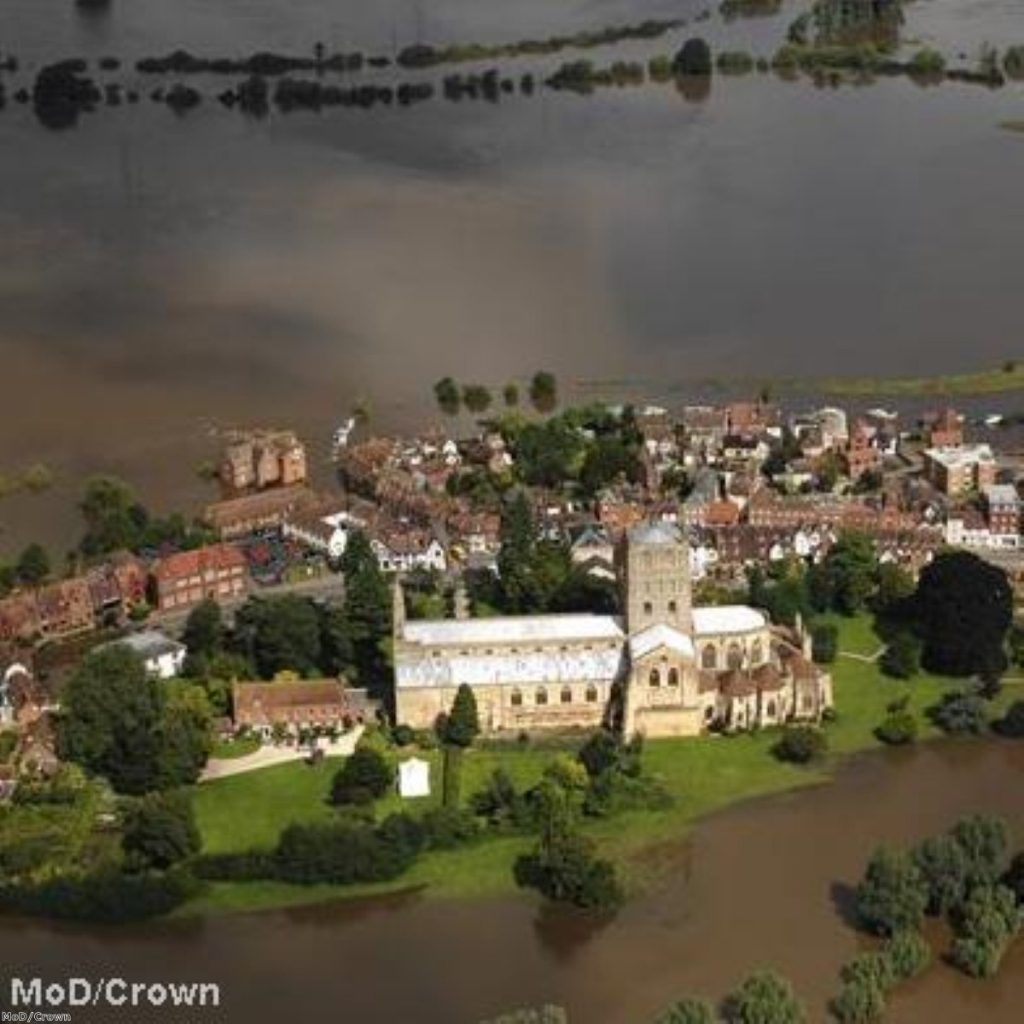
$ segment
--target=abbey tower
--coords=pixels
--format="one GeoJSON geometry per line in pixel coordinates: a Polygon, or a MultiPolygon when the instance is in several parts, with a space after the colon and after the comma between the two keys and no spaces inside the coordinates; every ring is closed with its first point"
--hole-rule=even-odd
{"type": "Polygon", "coordinates": [[[652,625],[665,624],[685,635],[693,634],[692,598],[688,544],[677,526],[660,522],[633,528],[625,538],[619,556],[619,569],[623,595],[622,606],[625,611],[627,634],[636,634],[652,625]]]}

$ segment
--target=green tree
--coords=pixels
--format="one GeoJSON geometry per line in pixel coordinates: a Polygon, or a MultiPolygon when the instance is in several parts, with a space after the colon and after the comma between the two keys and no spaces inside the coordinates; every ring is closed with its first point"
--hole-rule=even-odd
{"type": "Polygon", "coordinates": [[[917,738],[918,726],[915,716],[905,706],[891,709],[875,731],[876,738],[889,745],[906,745],[914,742],[917,738]]]}
{"type": "Polygon", "coordinates": [[[392,629],[390,592],[368,539],[361,531],[355,531],[350,536],[341,560],[341,568],[345,582],[344,622],[359,683],[379,695],[387,687],[389,680],[388,663],[384,648],[392,629]]]}
{"type": "Polygon", "coordinates": [[[893,678],[910,679],[919,672],[921,643],[913,634],[904,629],[896,632],[889,641],[879,660],[879,666],[883,673],[893,678]]]}
{"type": "Polygon", "coordinates": [[[975,977],[991,977],[996,973],[1006,948],[1021,926],[1021,910],[1018,906],[1013,891],[1002,885],[982,885],[973,889],[962,909],[956,923],[957,937],[952,946],[952,960],[966,973],[975,977]]]}
{"type": "Polygon", "coordinates": [[[727,997],[724,1007],[724,1016],[728,1024],[803,1024],[806,1018],[802,1007],[787,980],[771,971],[759,971],[750,976],[733,992],[727,997]]]}
{"type": "Polygon", "coordinates": [[[394,768],[387,758],[378,750],[369,746],[358,746],[335,775],[332,782],[331,799],[334,804],[353,804],[366,803],[384,796],[393,789],[395,778],[394,768]]]}
{"type": "Polygon", "coordinates": [[[981,735],[988,728],[984,701],[980,695],[970,690],[952,690],[944,693],[937,704],[928,709],[928,715],[937,726],[947,733],[981,735]]]}
{"type": "Polygon", "coordinates": [[[536,590],[531,569],[536,549],[536,532],[528,499],[520,490],[509,500],[503,509],[500,528],[500,546],[497,562],[502,595],[506,610],[512,612],[536,611],[536,590]]]}
{"type": "Polygon", "coordinates": [[[30,543],[21,553],[16,564],[15,571],[19,583],[26,586],[37,586],[46,580],[51,572],[51,565],[49,557],[45,549],[39,543],[30,543]]]}
{"type": "Polygon", "coordinates": [[[316,606],[307,598],[292,593],[281,596],[250,598],[236,613],[233,640],[236,650],[251,661],[261,678],[270,679],[280,672],[290,670],[306,676],[317,674],[322,653],[320,621],[316,606]]]}
{"type": "Polygon", "coordinates": [[[225,635],[222,611],[219,604],[214,600],[207,598],[194,607],[190,612],[186,621],[182,636],[182,642],[186,645],[190,656],[208,659],[222,649],[225,635]]]}
{"type": "Polygon", "coordinates": [[[878,564],[873,541],[868,535],[852,532],[842,534],[826,555],[823,567],[830,580],[830,587],[834,609],[845,615],[854,615],[864,610],[875,589],[878,564]]]}
{"type": "Polygon", "coordinates": [[[554,375],[545,371],[540,371],[534,375],[530,383],[529,394],[531,403],[538,412],[545,414],[552,412],[558,403],[558,392],[557,381],[554,375]]]}
{"type": "Polygon", "coordinates": [[[857,889],[857,908],[862,920],[871,931],[883,935],[890,935],[909,928],[917,928],[922,921],[929,899],[929,890],[927,881],[911,855],[883,847],[875,851],[868,864],[864,878],[857,889]]]}
{"type": "Polygon", "coordinates": [[[213,711],[206,691],[203,687],[179,681],[173,681],[162,685],[166,694],[159,728],[158,783],[161,788],[192,784],[196,782],[212,751],[213,745],[213,711]]]}
{"type": "Polygon", "coordinates": [[[946,675],[965,676],[1005,665],[1003,646],[1012,619],[1013,597],[1005,572],[967,551],[942,552],[922,571],[914,599],[914,616],[923,641],[922,663],[928,671],[946,675]]]}
{"type": "Polygon", "coordinates": [[[117,478],[108,476],[95,476],[87,481],[84,495],[79,507],[86,524],[86,532],[81,542],[81,550],[87,555],[99,555],[122,549],[135,549],[148,521],[148,515],[130,486],[117,478]]]}
{"type": "Polygon", "coordinates": [[[486,386],[470,384],[464,387],[462,393],[462,402],[469,413],[478,414],[485,412],[491,406],[492,396],[490,391],[486,386]]]}
{"type": "Polygon", "coordinates": [[[882,1019],[885,1008],[885,994],[871,978],[857,977],[844,983],[838,995],[831,1001],[830,1008],[835,1019],[842,1024],[871,1024],[882,1019]]]}
{"type": "Polygon", "coordinates": [[[922,973],[928,966],[932,957],[930,946],[920,933],[914,930],[907,930],[896,933],[883,944],[881,954],[888,960],[890,971],[895,983],[908,980],[922,973]]]}
{"type": "Polygon", "coordinates": [[[508,408],[514,408],[519,405],[520,397],[518,386],[514,383],[510,382],[503,389],[502,393],[504,405],[508,408]]]}
{"type": "Polygon", "coordinates": [[[472,688],[466,684],[461,684],[458,688],[450,711],[443,722],[442,740],[447,744],[464,748],[471,746],[480,731],[477,703],[472,688]]]}
{"type": "Polygon", "coordinates": [[[1012,738],[1024,738],[1024,700],[1017,700],[1010,705],[1005,714],[996,724],[996,728],[1000,735],[1012,738]]]}
{"type": "Polygon", "coordinates": [[[443,747],[442,780],[442,804],[445,809],[453,810],[460,807],[463,758],[464,747],[449,744],[443,747]]]}
{"type": "Polygon", "coordinates": [[[966,864],[967,887],[986,884],[990,885],[997,882],[1008,866],[1009,848],[1009,836],[1006,822],[998,817],[986,815],[972,815],[958,821],[949,834],[964,853],[966,864]]]}
{"type": "Polygon", "coordinates": [[[563,1008],[551,1005],[547,1005],[537,1009],[526,1009],[509,1012],[483,1022],[480,1024],[568,1024],[568,1015],[563,1008]]]}
{"type": "Polygon", "coordinates": [[[195,820],[191,798],[185,790],[150,793],[128,803],[124,812],[122,847],[129,863],[136,867],[163,870],[198,853],[201,845],[200,835],[195,820]]]}
{"type": "Polygon", "coordinates": [[[874,598],[874,609],[881,616],[901,615],[915,591],[915,581],[909,572],[895,563],[886,563],[879,565],[877,576],[877,587],[874,598]]]}
{"type": "Polygon", "coordinates": [[[461,394],[457,383],[450,377],[444,377],[435,384],[434,389],[435,398],[440,409],[445,415],[453,417],[459,414],[461,403],[461,394]]]}
{"type": "Polygon", "coordinates": [[[89,654],[64,687],[58,733],[60,757],[79,764],[89,772],[105,776],[117,792],[136,795],[158,787],[162,776],[160,731],[164,709],[163,694],[157,681],[147,673],[141,659],[123,645],[114,645],[89,654]]]}
{"type": "Polygon", "coordinates": [[[822,759],[827,751],[828,744],[826,735],[822,730],[808,726],[788,726],[784,729],[781,737],[772,748],[773,754],[780,760],[800,764],[805,764],[822,759]]]}
{"type": "Polygon", "coordinates": [[[812,649],[814,661],[820,664],[829,664],[835,661],[838,651],[838,629],[833,623],[822,623],[814,626],[812,630],[812,649]]]}

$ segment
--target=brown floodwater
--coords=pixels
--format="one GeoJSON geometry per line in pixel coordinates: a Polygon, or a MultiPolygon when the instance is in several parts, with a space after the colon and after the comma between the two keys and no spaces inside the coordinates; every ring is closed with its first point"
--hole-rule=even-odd
{"type": "MultiPolygon", "coordinates": [[[[188,1019],[258,1024],[282,1019],[335,1018],[366,1024],[472,1024],[503,1009],[549,1001],[567,1006],[574,1024],[645,1024],[673,998],[688,993],[719,997],[751,970],[768,966],[789,976],[807,1005],[811,1022],[823,1021],[841,963],[871,943],[848,923],[851,893],[872,850],[880,843],[909,843],[948,827],[961,815],[983,812],[1002,815],[1011,823],[1018,844],[1024,842],[1024,744],[994,741],[940,742],[909,751],[872,753],[849,761],[831,784],[748,803],[707,819],[673,852],[674,879],[664,890],[629,904],[613,922],[597,929],[571,914],[548,911],[527,897],[490,901],[433,902],[415,896],[108,931],[6,921],[0,924],[0,956],[7,974],[121,976],[129,980],[212,980],[222,985],[223,1007],[188,1019]]],[[[894,997],[886,1019],[897,1024],[1009,1024],[1020,1020],[1024,989],[1023,939],[1012,948],[997,979],[971,981],[941,962],[894,997]]],[[[76,1021],[105,1020],[99,1013],[81,1012],[76,1021]]],[[[137,1019],[175,1019],[153,1011],[137,1019]]]]}
{"type": "MultiPolygon", "coordinates": [[[[1024,233],[1024,140],[998,126],[1023,116],[1024,85],[996,90],[953,84],[924,89],[905,79],[834,89],[757,75],[715,78],[703,99],[666,87],[601,90],[589,97],[541,91],[491,104],[437,100],[411,109],[338,110],[248,120],[210,100],[185,118],[150,103],[101,109],[65,132],[48,131],[28,108],[9,102],[0,115],[0,473],[44,460],[59,477],[50,495],[0,501],[0,556],[36,535],[60,552],[76,538],[74,503],[85,474],[104,470],[127,476],[156,508],[195,510],[209,496],[194,468],[216,450],[216,429],[253,423],[292,424],[308,437],[323,468],[331,430],[360,397],[369,401],[379,430],[421,425],[432,417],[430,384],[444,374],[496,384],[548,366],[565,381],[638,377],[677,385],[713,376],[943,372],[1019,358],[1019,259],[1024,233]]],[[[725,22],[704,0],[393,0],[368,5],[350,0],[114,0],[107,14],[83,16],[71,0],[2,0],[0,51],[20,56],[23,70],[6,78],[9,98],[48,59],[115,55],[128,63],[115,77],[133,83],[132,60],[182,47],[213,56],[273,49],[310,53],[314,44],[387,53],[410,42],[505,41],[713,10],[709,19],[658,39],[591,51],[597,63],[673,51],[694,30],[715,44],[771,54],[802,4],[783,4],[778,15],[725,22]]],[[[1018,0],[931,0],[907,6],[906,37],[970,64],[984,42],[1024,42],[1024,15],[1018,0]]],[[[508,72],[544,74],[562,56],[505,61],[508,72]]],[[[225,87],[225,79],[198,79],[208,96],[225,87]]],[[[445,69],[415,76],[439,85],[445,69]]]]}

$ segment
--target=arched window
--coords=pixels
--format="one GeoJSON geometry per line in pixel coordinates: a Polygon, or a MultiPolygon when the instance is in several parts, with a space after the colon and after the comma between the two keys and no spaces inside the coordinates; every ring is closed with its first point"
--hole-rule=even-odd
{"type": "Polygon", "coordinates": [[[571,687],[566,685],[562,687],[560,694],[560,702],[563,704],[572,704],[573,696],[571,687]]]}
{"type": "Polygon", "coordinates": [[[659,669],[655,667],[650,670],[649,679],[649,685],[652,687],[659,687],[661,683],[661,678],[659,669]]]}
{"type": "Polygon", "coordinates": [[[714,645],[708,644],[703,648],[701,658],[701,664],[704,669],[713,670],[717,669],[718,663],[717,649],[714,645]]]}
{"type": "Polygon", "coordinates": [[[668,671],[668,685],[676,688],[679,684],[679,673],[677,668],[673,667],[668,671]]]}
{"type": "Polygon", "coordinates": [[[727,664],[730,669],[737,669],[742,667],[743,661],[743,649],[739,643],[734,642],[728,646],[727,657],[727,664]]]}
{"type": "Polygon", "coordinates": [[[668,610],[670,614],[675,614],[677,611],[677,602],[674,600],[670,600],[668,603],[668,610]]]}
{"type": "Polygon", "coordinates": [[[510,698],[511,706],[517,707],[522,706],[523,700],[522,692],[517,688],[512,690],[510,698]]]}
{"type": "Polygon", "coordinates": [[[598,699],[598,689],[592,684],[587,687],[586,694],[586,701],[589,703],[595,703],[598,699]]]}
{"type": "Polygon", "coordinates": [[[651,602],[644,602],[643,607],[643,611],[644,615],[648,617],[652,615],[653,609],[651,602]]]}
{"type": "Polygon", "coordinates": [[[535,699],[535,703],[538,705],[546,705],[548,701],[548,695],[546,690],[544,687],[540,687],[536,690],[535,699]]]}
{"type": "Polygon", "coordinates": [[[776,705],[774,701],[769,701],[767,705],[767,716],[774,718],[776,715],[776,705]]]}
{"type": "Polygon", "coordinates": [[[751,662],[755,665],[760,665],[764,660],[764,654],[762,642],[756,640],[751,649],[751,662]]]}

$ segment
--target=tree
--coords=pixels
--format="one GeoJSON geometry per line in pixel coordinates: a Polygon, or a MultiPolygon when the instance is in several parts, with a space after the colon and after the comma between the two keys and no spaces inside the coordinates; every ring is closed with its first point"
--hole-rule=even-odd
{"type": "Polygon", "coordinates": [[[358,746],[335,775],[332,783],[331,800],[334,804],[366,803],[384,796],[393,788],[395,775],[393,766],[381,752],[371,746],[358,746]]]}
{"type": "Polygon", "coordinates": [[[814,626],[812,630],[812,646],[813,660],[820,664],[829,664],[835,661],[838,649],[838,629],[833,623],[825,623],[814,626]]]}
{"type": "Polygon", "coordinates": [[[885,1008],[885,996],[883,991],[873,979],[862,977],[857,977],[851,980],[845,981],[838,995],[831,1001],[830,1008],[834,1017],[842,1024],[872,1024],[882,1018],[885,1008]]]}
{"type": "Polygon", "coordinates": [[[1008,869],[1002,880],[1003,884],[1013,891],[1019,904],[1024,906],[1024,850],[1014,856],[1008,869]]]}
{"type": "Polygon", "coordinates": [[[961,904],[965,897],[967,888],[968,860],[965,851],[951,835],[927,837],[911,851],[913,860],[924,878],[928,889],[927,912],[934,915],[945,915],[961,904]]]}
{"type": "Polygon", "coordinates": [[[724,1016],[728,1024],[803,1024],[806,1018],[802,1007],[787,980],[771,971],[760,971],[751,975],[725,1000],[724,1016]]]}
{"type": "Polygon", "coordinates": [[[179,681],[164,684],[165,698],[159,733],[158,783],[161,788],[195,784],[213,749],[212,708],[204,687],[179,681]]]}
{"type": "Polygon", "coordinates": [[[133,866],[163,870],[198,853],[201,845],[200,835],[195,820],[191,798],[185,790],[151,793],[127,804],[124,814],[122,849],[133,866]]]}
{"type": "Polygon", "coordinates": [[[307,598],[294,594],[287,594],[282,596],[250,598],[236,613],[233,642],[236,649],[250,659],[261,679],[271,679],[280,672],[290,670],[306,676],[318,673],[322,653],[320,621],[316,606],[307,598]]]}
{"type": "Polygon", "coordinates": [[[459,686],[450,711],[445,718],[442,739],[447,744],[464,748],[471,746],[480,731],[480,726],[476,699],[471,687],[464,683],[459,686]]]}
{"type": "Polygon", "coordinates": [[[378,694],[388,685],[388,668],[383,646],[390,636],[392,625],[392,607],[390,593],[368,538],[359,530],[351,534],[341,561],[341,568],[345,582],[344,624],[358,681],[378,694]]]}
{"type": "Polygon", "coordinates": [[[991,977],[996,973],[1006,948],[1021,927],[1021,913],[1012,890],[1002,885],[982,885],[973,889],[962,909],[956,924],[957,937],[952,946],[952,961],[972,977],[991,977]]]}
{"type": "Polygon", "coordinates": [[[157,681],[147,673],[141,658],[122,645],[114,645],[91,654],[83,661],[64,689],[58,730],[59,752],[62,758],[76,762],[88,771],[105,776],[117,792],[138,795],[158,787],[161,780],[161,727],[164,709],[163,694],[157,681]]]}
{"type": "Polygon", "coordinates": [[[845,615],[853,615],[863,611],[874,591],[878,566],[873,540],[867,535],[854,532],[847,532],[842,534],[829,551],[822,566],[829,579],[833,605],[837,611],[845,615]]]}
{"type": "Polygon", "coordinates": [[[639,450],[619,437],[608,436],[598,438],[588,449],[579,474],[580,485],[586,495],[595,495],[601,490],[621,477],[633,482],[639,478],[641,471],[639,450]]]}
{"type": "Polygon", "coordinates": [[[965,676],[1005,665],[1003,646],[1012,619],[1013,597],[1005,572],[968,552],[955,551],[940,554],[922,571],[914,598],[914,617],[923,641],[923,665],[929,671],[944,675],[965,676]]]}
{"type": "Polygon", "coordinates": [[[218,603],[212,599],[207,598],[194,607],[188,615],[182,636],[182,641],[186,646],[191,657],[209,658],[222,649],[224,638],[224,627],[222,611],[218,603]]]}
{"type": "Polygon", "coordinates": [[[552,412],[558,403],[558,392],[557,381],[554,375],[545,371],[540,371],[534,375],[530,383],[529,394],[531,403],[538,412],[545,414],[552,412]]]}
{"type": "Polygon", "coordinates": [[[49,557],[45,549],[39,543],[31,543],[23,550],[18,559],[15,569],[18,582],[26,586],[36,586],[42,583],[51,574],[51,565],[49,557]]]}
{"type": "Polygon", "coordinates": [[[560,1007],[549,1005],[536,1009],[524,1009],[503,1014],[495,1018],[480,1022],[480,1024],[568,1024],[568,1016],[565,1010],[560,1007]]]}
{"type": "Polygon", "coordinates": [[[875,851],[868,864],[864,877],[857,890],[857,909],[865,925],[873,932],[883,935],[891,935],[920,925],[929,901],[928,882],[910,854],[882,847],[875,851]]]}
{"type": "Polygon", "coordinates": [[[704,39],[699,37],[692,37],[686,41],[673,60],[672,69],[675,76],[709,76],[712,72],[712,56],[710,47],[704,39]]]}
{"type": "Polygon", "coordinates": [[[897,631],[888,643],[879,660],[879,665],[883,673],[893,678],[908,679],[918,674],[921,644],[919,640],[907,630],[897,631]]]}
{"type": "Polygon", "coordinates": [[[147,515],[130,486],[117,478],[108,476],[96,476],[87,481],[84,495],[79,507],[86,524],[86,532],[81,542],[81,550],[87,555],[99,555],[122,549],[133,549],[137,547],[139,539],[148,519],[147,515]]]}
{"type": "Polygon", "coordinates": [[[686,997],[675,1002],[660,1014],[655,1020],[655,1024],[715,1024],[716,1018],[713,1008],[706,1000],[690,997],[686,997]]]}
{"type": "Polygon", "coordinates": [[[905,745],[913,743],[917,739],[918,725],[915,716],[907,708],[903,707],[889,711],[883,721],[875,730],[876,737],[883,742],[890,745],[905,745]]]}
{"type": "Polygon", "coordinates": [[[984,701],[977,693],[966,690],[951,690],[943,694],[938,704],[928,709],[928,715],[935,724],[944,731],[951,734],[967,734],[980,735],[984,733],[987,726],[984,701]]]}
{"type": "Polygon", "coordinates": [[[1008,866],[1009,837],[1006,822],[1000,818],[986,815],[973,815],[962,819],[955,824],[950,835],[964,853],[966,864],[966,883],[968,887],[985,884],[991,885],[997,882],[1008,866]]]}
{"type": "Polygon", "coordinates": [[[919,932],[912,930],[906,930],[895,934],[884,943],[880,954],[888,960],[890,972],[895,983],[908,980],[922,973],[929,965],[932,955],[930,946],[919,932]]]}
{"type": "Polygon", "coordinates": [[[536,533],[529,502],[525,494],[519,491],[503,507],[500,528],[500,546],[497,563],[502,595],[508,612],[521,612],[535,610],[536,590],[531,570],[536,548],[536,533]]]}
{"type": "Polygon", "coordinates": [[[827,751],[827,735],[819,729],[808,726],[789,726],[784,729],[781,737],[773,747],[772,752],[780,760],[800,764],[804,764],[821,759],[827,751]]]}
{"type": "Polygon", "coordinates": [[[877,576],[877,587],[874,598],[873,606],[878,615],[886,617],[899,617],[903,615],[907,604],[915,592],[915,582],[910,573],[899,565],[892,562],[879,565],[877,576]]]}
{"type": "Polygon", "coordinates": [[[508,408],[514,408],[518,406],[520,400],[519,389],[516,384],[509,382],[503,389],[502,393],[504,405],[508,408]]]}
{"type": "Polygon", "coordinates": [[[475,414],[483,413],[490,407],[492,400],[491,391],[483,385],[466,385],[462,392],[462,403],[469,412],[475,414]]]}
{"type": "Polygon", "coordinates": [[[461,402],[461,395],[457,383],[450,377],[444,377],[435,384],[434,389],[435,398],[440,409],[445,415],[453,417],[459,414],[461,402]]]}

